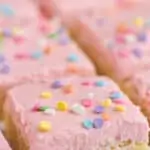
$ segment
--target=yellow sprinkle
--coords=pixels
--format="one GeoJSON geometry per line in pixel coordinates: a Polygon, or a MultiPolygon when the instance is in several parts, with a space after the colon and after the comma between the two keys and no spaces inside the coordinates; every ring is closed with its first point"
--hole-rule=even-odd
{"type": "Polygon", "coordinates": [[[42,121],[40,122],[38,127],[39,131],[43,132],[47,132],[51,130],[52,127],[51,126],[50,122],[46,121],[42,121]]]}
{"type": "Polygon", "coordinates": [[[111,99],[107,99],[105,100],[100,104],[104,107],[110,107],[112,103],[112,100],[111,99]]]}
{"type": "Polygon", "coordinates": [[[133,150],[150,150],[149,146],[147,144],[143,143],[139,144],[135,144],[133,148],[133,150]]]}
{"type": "Polygon", "coordinates": [[[52,93],[50,92],[42,92],[41,95],[42,98],[46,99],[50,99],[52,97],[52,93]]]}
{"type": "Polygon", "coordinates": [[[21,29],[17,27],[14,27],[12,30],[13,34],[18,35],[23,35],[24,31],[21,29]]]}
{"type": "Polygon", "coordinates": [[[64,101],[59,101],[57,104],[57,109],[61,111],[65,111],[68,110],[68,104],[64,101]]]}
{"type": "Polygon", "coordinates": [[[125,107],[122,105],[117,105],[115,108],[116,111],[124,112],[125,111],[125,107]]]}
{"type": "Polygon", "coordinates": [[[137,27],[143,27],[144,23],[144,22],[143,18],[139,17],[135,19],[135,23],[137,27]]]}

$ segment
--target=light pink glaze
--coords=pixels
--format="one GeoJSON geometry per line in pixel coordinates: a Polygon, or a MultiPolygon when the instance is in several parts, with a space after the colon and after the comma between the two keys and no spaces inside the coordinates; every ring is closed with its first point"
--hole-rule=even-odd
{"type": "Polygon", "coordinates": [[[6,141],[3,136],[1,132],[0,133],[0,150],[11,150],[11,149],[6,141]]]}
{"type": "Polygon", "coordinates": [[[2,37],[2,43],[0,48],[1,54],[5,57],[5,61],[0,64],[0,70],[4,69],[6,73],[3,71],[1,71],[0,76],[0,81],[1,85],[12,85],[16,83],[35,78],[48,78],[53,77],[64,76],[72,74],[84,76],[89,75],[94,75],[95,71],[94,67],[90,61],[83,53],[77,45],[71,40],[66,31],[59,20],[54,18],[53,20],[49,21],[46,20],[38,14],[37,10],[32,3],[27,1],[23,2],[10,0],[6,1],[5,0],[2,2],[0,2],[0,11],[3,17],[0,19],[0,23],[1,30],[6,32],[6,36],[2,37]],[[4,11],[4,5],[6,11],[6,5],[8,13],[8,6],[11,11],[13,15],[9,16],[4,11]],[[76,60],[67,60],[74,56],[76,60]],[[27,6],[22,8],[18,7],[21,5],[27,6]],[[14,27],[15,32],[12,33],[14,27]],[[30,14],[27,12],[31,10],[30,14]],[[6,70],[9,68],[10,71],[6,70]],[[34,58],[32,57],[34,54],[34,58]]]}
{"type": "Polygon", "coordinates": [[[132,142],[148,142],[148,124],[146,118],[142,114],[137,107],[133,105],[127,97],[123,94],[115,83],[109,79],[105,77],[95,77],[91,78],[68,78],[53,80],[43,83],[30,83],[13,88],[15,89],[10,90],[7,97],[5,111],[10,114],[14,121],[17,128],[21,130],[21,134],[30,145],[30,150],[39,150],[43,149],[48,150],[50,148],[54,150],[76,150],[80,149],[84,150],[103,149],[106,145],[109,146],[122,141],[132,140],[132,142]],[[82,127],[82,122],[86,119],[92,120],[96,118],[102,118],[101,114],[97,114],[93,113],[94,107],[100,105],[100,103],[109,98],[112,92],[117,92],[120,96],[116,99],[112,100],[112,104],[109,108],[104,108],[104,112],[111,118],[107,121],[103,121],[103,126],[98,129],[93,128],[88,130],[82,127]],[[85,112],[81,115],[72,113],[70,111],[73,105],[77,104],[81,105],[81,101],[84,99],[92,100],[92,106],[89,108],[85,108],[85,112]],[[48,106],[55,109],[56,112],[54,116],[48,115],[41,112],[32,111],[35,106],[48,106]],[[52,127],[51,131],[44,133],[40,132],[37,128],[40,121],[50,121],[52,127]],[[65,112],[61,112],[56,109],[56,103],[59,101],[63,101],[68,102],[69,110],[65,112]],[[43,92],[50,92],[52,97],[49,99],[43,99],[39,96],[43,92]],[[115,108],[120,102],[121,106],[124,106],[125,110],[124,112],[114,111],[115,108]],[[72,93],[64,93],[64,88],[68,85],[72,85],[72,93]],[[51,87],[56,81],[61,83],[62,87],[55,89],[51,87]]]}

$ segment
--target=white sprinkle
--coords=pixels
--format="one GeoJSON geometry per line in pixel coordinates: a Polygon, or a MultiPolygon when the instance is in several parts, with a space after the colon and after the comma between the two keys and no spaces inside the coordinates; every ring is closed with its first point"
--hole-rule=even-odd
{"type": "Polygon", "coordinates": [[[85,113],[85,109],[82,105],[78,104],[74,104],[72,107],[72,109],[71,109],[73,113],[77,114],[82,115],[85,113]]]}
{"type": "Polygon", "coordinates": [[[54,116],[56,113],[55,109],[51,108],[47,109],[44,111],[45,114],[54,116]]]}

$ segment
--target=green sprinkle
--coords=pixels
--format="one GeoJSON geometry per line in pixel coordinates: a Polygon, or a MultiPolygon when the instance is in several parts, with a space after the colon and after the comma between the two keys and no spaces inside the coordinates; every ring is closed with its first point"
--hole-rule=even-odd
{"type": "Polygon", "coordinates": [[[50,108],[48,107],[50,106],[42,106],[40,107],[39,107],[38,111],[45,111],[50,108]]]}

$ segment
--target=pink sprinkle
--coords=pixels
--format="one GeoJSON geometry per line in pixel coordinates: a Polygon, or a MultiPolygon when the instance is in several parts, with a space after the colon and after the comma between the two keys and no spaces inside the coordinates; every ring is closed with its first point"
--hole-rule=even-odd
{"type": "Polygon", "coordinates": [[[123,36],[117,36],[116,39],[117,42],[120,43],[125,43],[125,40],[123,36]]]}
{"type": "Polygon", "coordinates": [[[85,100],[81,100],[83,101],[81,102],[84,107],[91,107],[92,105],[92,100],[88,99],[83,99],[85,100]]]}
{"type": "Polygon", "coordinates": [[[90,86],[92,84],[89,82],[82,82],[81,84],[84,86],[90,86]]]}
{"type": "Polygon", "coordinates": [[[15,55],[15,58],[18,59],[25,59],[29,58],[29,55],[25,53],[19,53],[15,55]]]}
{"type": "Polygon", "coordinates": [[[15,37],[13,38],[14,42],[18,43],[16,44],[21,44],[25,39],[23,37],[19,36],[17,37],[15,37]]]}
{"type": "Polygon", "coordinates": [[[118,99],[119,100],[114,100],[113,103],[118,104],[125,104],[123,101],[118,99]]]}
{"type": "Polygon", "coordinates": [[[37,105],[35,105],[31,110],[31,111],[35,111],[34,112],[39,110],[39,106],[37,105]]]}
{"type": "Polygon", "coordinates": [[[126,50],[121,50],[123,51],[119,51],[118,54],[120,57],[124,57],[125,58],[129,56],[129,52],[126,50]]]}

